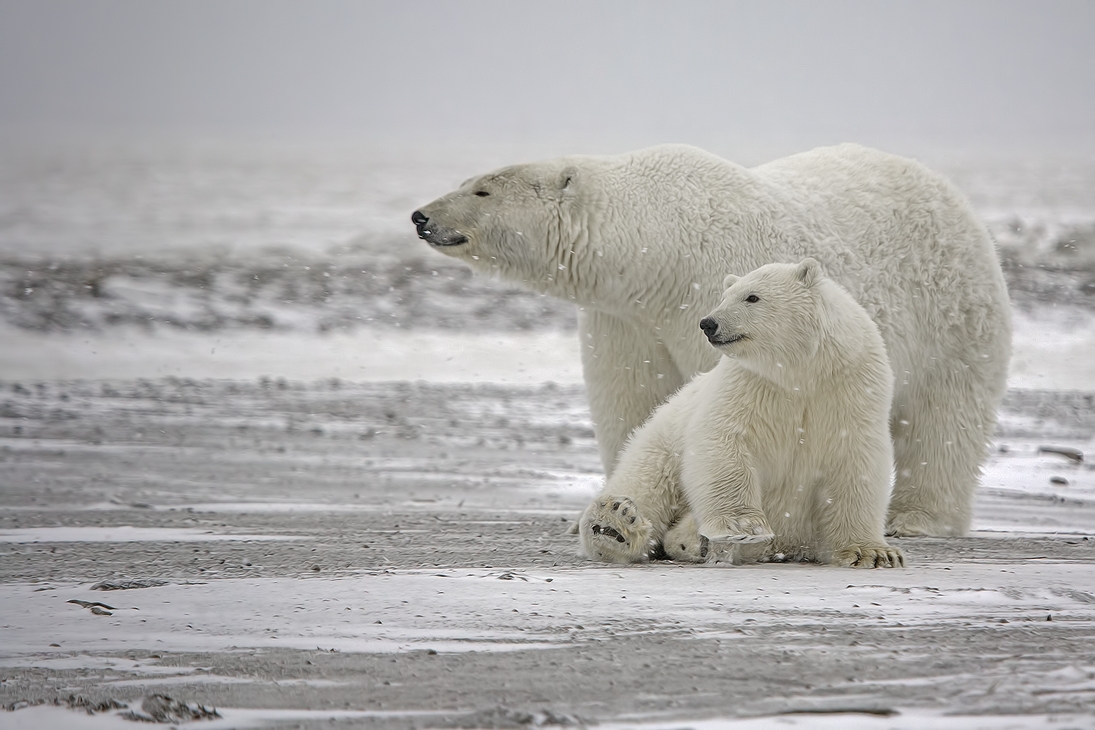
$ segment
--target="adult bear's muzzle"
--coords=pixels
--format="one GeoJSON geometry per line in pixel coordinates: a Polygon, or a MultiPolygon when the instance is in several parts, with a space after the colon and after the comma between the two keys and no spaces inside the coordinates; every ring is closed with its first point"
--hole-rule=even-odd
{"type": "Polygon", "coordinates": [[[468,237],[453,229],[449,229],[442,226],[431,225],[429,217],[417,210],[411,214],[411,221],[415,226],[419,238],[434,246],[440,247],[461,245],[468,241],[468,237]]]}

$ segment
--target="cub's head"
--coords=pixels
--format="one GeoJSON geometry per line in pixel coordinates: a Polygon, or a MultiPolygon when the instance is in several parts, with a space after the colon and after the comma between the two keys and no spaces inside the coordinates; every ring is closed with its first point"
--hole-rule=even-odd
{"type": "Polygon", "coordinates": [[[823,279],[818,262],[810,257],[797,264],[767,264],[741,277],[730,275],[723,280],[727,288],[719,305],[699,323],[710,344],[726,356],[748,361],[791,364],[810,357],[817,351],[820,333],[818,298],[818,284],[823,279]]]}
{"type": "Polygon", "coordinates": [[[535,285],[537,277],[556,270],[551,264],[551,253],[563,247],[570,248],[577,234],[572,223],[582,181],[579,168],[564,159],[508,167],[468,180],[456,190],[416,210],[411,216],[419,237],[441,252],[463,260],[476,268],[491,271],[535,285]]]}

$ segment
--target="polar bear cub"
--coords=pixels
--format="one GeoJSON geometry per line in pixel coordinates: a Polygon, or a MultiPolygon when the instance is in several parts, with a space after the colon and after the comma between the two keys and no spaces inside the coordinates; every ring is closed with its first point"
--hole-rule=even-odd
{"type": "Polygon", "coordinates": [[[808,258],[797,264],[767,264],[741,277],[727,276],[721,304],[699,323],[711,346],[722,355],[715,368],[686,384],[633,433],[601,495],[584,512],[579,523],[580,542],[589,558],[618,563],[644,561],[661,551],[675,560],[739,563],[754,560],[808,560],[854,567],[893,567],[905,564],[901,551],[886,544],[883,532],[890,492],[893,453],[888,421],[894,379],[879,330],[862,307],[841,287],[823,275],[816,260],[808,258]]]}

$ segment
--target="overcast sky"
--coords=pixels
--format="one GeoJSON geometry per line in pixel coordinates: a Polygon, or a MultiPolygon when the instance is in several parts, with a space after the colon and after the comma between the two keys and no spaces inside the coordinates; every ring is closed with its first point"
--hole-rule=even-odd
{"type": "Polygon", "coordinates": [[[946,146],[990,145],[1095,147],[1095,2],[1009,1],[822,2],[462,1],[339,2],[335,1],[0,0],[0,129],[13,131],[226,136],[273,134],[307,138],[334,136],[414,144],[443,139],[477,141],[595,140],[721,142],[728,140],[817,143],[852,139],[876,145],[911,140],[946,146]]]}

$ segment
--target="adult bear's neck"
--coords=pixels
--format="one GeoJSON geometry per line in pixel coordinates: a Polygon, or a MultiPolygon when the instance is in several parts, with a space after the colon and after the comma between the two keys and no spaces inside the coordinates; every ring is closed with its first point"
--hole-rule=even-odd
{"type": "Polygon", "coordinates": [[[694,148],[668,145],[652,155],[648,150],[606,159],[583,180],[582,205],[560,208],[559,238],[548,242],[544,276],[526,281],[540,291],[587,307],[622,314],[645,310],[651,314],[684,308],[717,297],[718,283],[726,273],[742,273],[765,262],[734,261],[741,271],[718,271],[714,278],[709,268],[721,265],[719,252],[733,246],[734,240],[754,238],[770,223],[764,211],[770,207],[758,182],[748,170],[694,148]]]}

